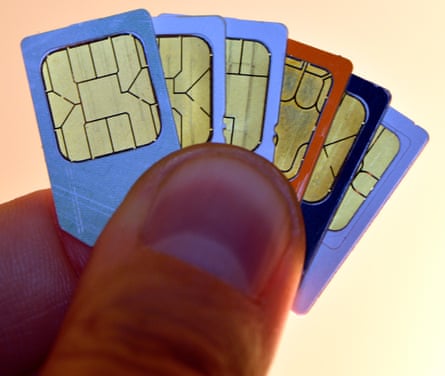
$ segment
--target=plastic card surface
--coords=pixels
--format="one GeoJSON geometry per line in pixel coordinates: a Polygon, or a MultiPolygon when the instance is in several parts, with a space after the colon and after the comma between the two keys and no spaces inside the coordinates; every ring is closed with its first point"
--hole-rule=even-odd
{"type": "Polygon", "coordinates": [[[179,145],[164,79],[157,45],[150,15],[144,9],[77,24],[61,29],[29,37],[23,40],[22,49],[52,188],[59,222],[63,229],[89,245],[93,245],[107,222],[133,184],[147,168],[170,152],[179,149],[179,145]]]}
{"type": "Polygon", "coordinates": [[[339,107],[314,170],[302,203],[302,209],[305,220],[307,249],[306,253],[305,268],[309,268],[313,256],[336,210],[350,183],[359,164],[362,159],[388,105],[390,98],[389,92],[378,86],[352,74],[346,92],[339,107]]]}
{"type": "Polygon", "coordinates": [[[280,96],[282,83],[284,62],[286,52],[287,30],[285,26],[277,23],[249,21],[229,18],[225,18],[226,26],[226,105],[224,137],[227,143],[243,147],[261,155],[267,159],[273,162],[275,127],[278,121],[279,115],[280,96]]]}
{"type": "Polygon", "coordinates": [[[223,18],[216,16],[189,16],[165,14],[153,18],[153,23],[157,38],[166,82],[180,142],[182,147],[205,142],[224,142],[223,131],[223,120],[225,109],[225,25],[223,18]]]}
{"type": "Polygon", "coordinates": [[[306,313],[310,308],[363,234],[405,174],[428,140],[427,133],[403,115],[389,107],[363,158],[345,195],[332,220],[319,248],[313,257],[309,268],[305,274],[296,297],[293,308],[296,313],[306,313]]]}
{"type": "Polygon", "coordinates": [[[274,163],[291,182],[297,194],[297,198],[301,201],[322,148],[339,104],[342,98],[352,71],[352,65],[349,60],[292,40],[288,40],[283,86],[281,95],[280,116],[276,131],[274,163]]]}

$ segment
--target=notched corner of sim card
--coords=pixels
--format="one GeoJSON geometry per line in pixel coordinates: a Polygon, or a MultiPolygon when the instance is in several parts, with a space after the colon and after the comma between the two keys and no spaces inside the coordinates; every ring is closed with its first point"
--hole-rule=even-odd
{"type": "Polygon", "coordinates": [[[345,195],[333,218],[309,269],[304,276],[295,299],[293,309],[297,314],[304,314],[308,312],[371,223],[421,152],[428,141],[428,133],[405,116],[392,108],[388,108],[383,118],[345,195]]]}
{"type": "Polygon", "coordinates": [[[52,189],[59,223],[64,230],[89,245],[93,245],[101,231],[132,185],[146,169],[161,158],[179,147],[158,51],[149,13],[143,9],[85,22],[25,38],[22,42],[22,50],[52,189]]]}

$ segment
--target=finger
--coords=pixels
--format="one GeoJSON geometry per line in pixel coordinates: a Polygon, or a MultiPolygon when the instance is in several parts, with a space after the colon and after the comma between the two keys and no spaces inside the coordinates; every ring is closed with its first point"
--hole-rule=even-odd
{"type": "Polygon", "coordinates": [[[284,178],[270,163],[255,155],[241,149],[224,145],[205,145],[185,149],[160,162],[137,182],[100,237],[68,313],[59,337],[42,374],[77,374],[100,373],[106,374],[231,375],[262,375],[267,370],[285,317],[288,311],[301,274],[305,244],[302,216],[292,191],[284,178]]]}
{"type": "Polygon", "coordinates": [[[24,374],[28,371],[35,370],[43,362],[54,340],[81,270],[89,254],[89,248],[58,229],[50,190],[33,193],[24,197],[11,201],[0,206],[0,370],[0,374],[24,374]]]}

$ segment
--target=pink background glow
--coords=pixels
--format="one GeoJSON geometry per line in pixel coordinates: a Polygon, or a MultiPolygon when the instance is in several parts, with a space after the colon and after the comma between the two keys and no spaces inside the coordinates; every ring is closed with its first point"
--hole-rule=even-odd
{"type": "Polygon", "coordinates": [[[445,301],[443,293],[445,285],[444,262],[445,200],[441,185],[443,180],[443,139],[445,135],[443,120],[445,77],[443,72],[445,31],[443,24],[444,2],[437,0],[425,0],[421,2],[381,0],[358,2],[352,0],[291,2],[287,0],[262,1],[240,0],[210,1],[199,0],[129,1],[79,0],[72,2],[42,0],[33,2],[9,1],[3,3],[0,27],[1,124],[0,129],[0,203],[37,189],[49,187],[49,183],[20,50],[20,42],[23,37],[75,23],[138,8],[147,8],[153,16],[165,12],[190,14],[216,14],[241,18],[276,21],[286,24],[292,38],[349,58],[354,64],[354,72],[389,89],[392,93],[392,105],[429,131],[431,141],[424,152],[307,317],[301,317],[291,314],[270,375],[277,376],[297,375],[316,376],[326,375],[383,376],[433,376],[445,374],[445,301]]]}

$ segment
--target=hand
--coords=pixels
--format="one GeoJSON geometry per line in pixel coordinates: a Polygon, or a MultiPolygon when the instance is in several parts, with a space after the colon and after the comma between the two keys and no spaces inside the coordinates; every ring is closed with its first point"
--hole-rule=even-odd
{"type": "Polygon", "coordinates": [[[204,145],[185,149],[162,160],[143,175],[131,190],[106,227],[92,250],[59,229],[49,190],[37,192],[0,206],[0,374],[27,374],[40,369],[42,375],[126,374],[183,375],[261,375],[266,373],[301,275],[305,245],[303,219],[292,190],[280,173],[268,162],[250,152],[224,145],[204,145]]]}

